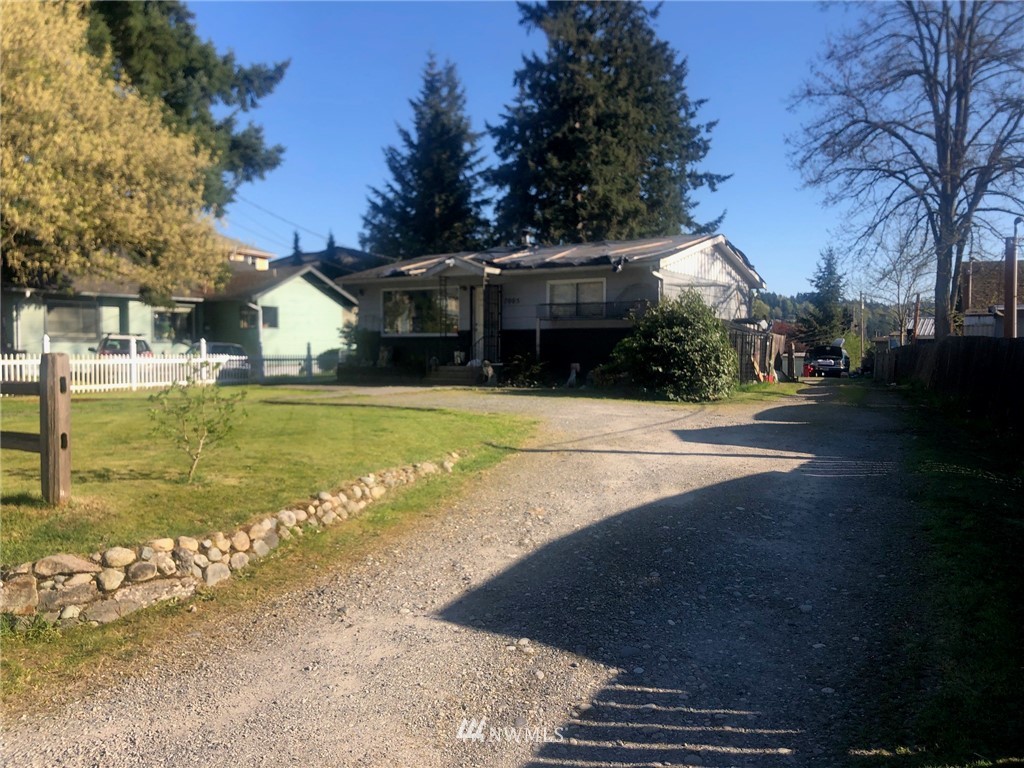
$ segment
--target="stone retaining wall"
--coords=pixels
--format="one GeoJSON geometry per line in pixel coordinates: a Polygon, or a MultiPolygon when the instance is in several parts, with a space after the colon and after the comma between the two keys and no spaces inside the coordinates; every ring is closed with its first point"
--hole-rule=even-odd
{"type": "Polygon", "coordinates": [[[137,548],[115,547],[84,557],[71,554],[56,554],[0,572],[0,612],[25,620],[37,617],[64,625],[80,623],[105,624],[156,602],[190,596],[200,584],[211,586],[231,577],[232,573],[274,550],[280,542],[361,514],[367,506],[383,497],[393,488],[413,483],[417,478],[442,471],[450,473],[459,456],[451,452],[440,465],[427,462],[364,476],[335,490],[318,493],[317,498],[243,526],[229,533],[216,532],[200,539],[187,536],[154,539],[137,548]]]}

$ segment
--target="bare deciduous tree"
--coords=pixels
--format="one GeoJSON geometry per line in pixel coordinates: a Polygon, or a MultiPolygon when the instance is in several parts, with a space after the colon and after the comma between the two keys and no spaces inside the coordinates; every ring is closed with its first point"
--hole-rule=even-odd
{"type": "Polygon", "coordinates": [[[935,273],[936,337],[947,336],[958,291],[962,261],[971,231],[995,233],[1024,208],[1024,3],[985,1],[955,3],[906,0],[867,6],[857,29],[832,41],[795,100],[793,106],[811,106],[817,116],[805,125],[794,143],[794,160],[809,185],[824,188],[828,203],[851,202],[861,242],[868,242],[898,216],[907,218],[928,243],[935,273]]]}
{"type": "Polygon", "coordinates": [[[875,289],[877,297],[886,301],[891,308],[893,320],[899,331],[900,343],[904,343],[914,296],[922,291],[932,260],[927,245],[914,231],[913,226],[895,227],[891,234],[880,238],[872,263],[872,268],[877,280],[875,289]]]}

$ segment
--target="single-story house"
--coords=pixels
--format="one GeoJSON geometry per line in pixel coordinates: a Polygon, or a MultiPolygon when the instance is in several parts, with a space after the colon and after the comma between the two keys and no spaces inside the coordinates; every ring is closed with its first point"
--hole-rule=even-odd
{"type": "Polygon", "coordinates": [[[743,252],[721,235],[665,236],[643,240],[547,246],[528,245],[419,257],[377,267],[340,278],[341,285],[359,300],[360,359],[367,363],[412,367],[480,360],[505,363],[520,355],[534,355],[558,370],[579,362],[584,372],[607,359],[615,344],[630,332],[630,311],[642,311],[647,305],[695,288],[723,321],[749,318],[752,295],[765,284],[743,252]]]}
{"type": "MultiPolygon", "coordinates": [[[[961,305],[964,311],[964,336],[1002,337],[1005,311],[1005,261],[980,261],[972,259],[964,266],[961,283],[961,305]]],[[[1024,337],[1024,261],[1017,261],[1017,337],[1024,337]]]]}
{"type": "Polygon", "coordinates": [[[250,355],[283,356],[303,354],[308,347],[314,355],[341,347],[341,331],[345,324],[356,322],[358,301],[312,266],[277,267],[272,264],[267,270],[235,269],[226,287],[214,294],[206,295],[201,306],[201,334],[209,340],[242,344],[250,355]]]}
{"type": "Polygon", "coordinates": [[[41,352],[43,334],[49,335],[51,351],[83,356],[107,333],[134,334],[147,340],[156,355],[182,353],[195,340],[240,343],[252,356],[305,355],[308,346],[314,355],[341,347],[340,330],[346,323],[355,323],[357,301],[312,266],[270,267],[274,255],[228,240],[227,260],[231,275],[226,287],[217,292],[185,291],[172,297],[171,306],[152,306],[139,299],[139,286],[94,279],[76,279],[68,291],[2,286],[3,353],[22,352],[35,356],[41,352]]]}

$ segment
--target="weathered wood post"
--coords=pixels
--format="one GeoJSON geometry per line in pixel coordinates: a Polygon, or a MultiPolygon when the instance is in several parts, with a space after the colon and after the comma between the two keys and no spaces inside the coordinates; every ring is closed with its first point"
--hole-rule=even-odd
{"type": "Polygon", "coordinates": [[[42,494],[47,503],[55,505],[64,504],[70,497],[71,475],[70,422],[70,365],[68,355],[63,353],[42,354],[40,366],[40,426],[41,482],[42,494]]]}

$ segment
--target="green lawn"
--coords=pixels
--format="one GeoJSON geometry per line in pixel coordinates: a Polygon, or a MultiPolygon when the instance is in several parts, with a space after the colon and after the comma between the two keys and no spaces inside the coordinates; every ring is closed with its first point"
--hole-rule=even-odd
{"type": "MultiPolygon", "coordinates": [[[[72,405],[72,502],[59,509],[45,506],[40,496],[38,455],[4,450],[2,456],[3,527],[0,536],[0,562],[11,565],[59,552],[86,553],[114,545],[134,545],[159,536],[193,535],[222,530],[304,499],[369,472],[420,461],[440,459],[449,450],[472,455],[489,443],[515,446],[532,430],[531,422],[513,417],[367,405],[358,401],[341,402],[314,391],[251,387],[244,402],[245,415],[227,442],[213,446],[200,462],[195,484],[184,484],[189,460],[164,438],[153,436],[147,394],[76,395],[72,405]]],[[[1,405],[4,430],[38,431],[38,403],[36,399],[5,398],[1,405]]]]}

